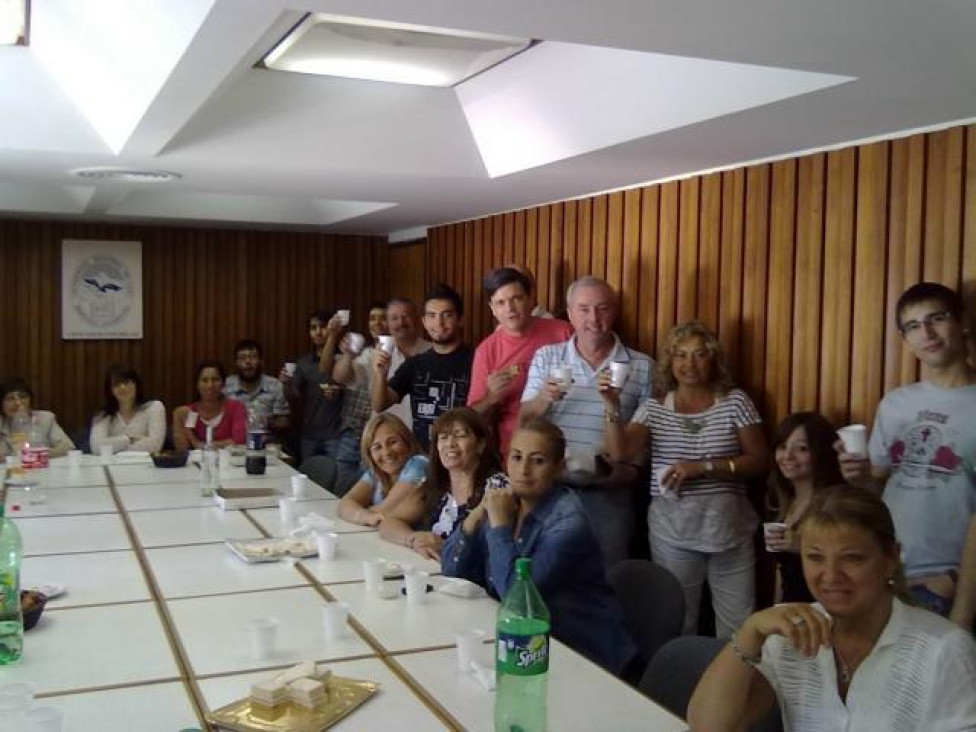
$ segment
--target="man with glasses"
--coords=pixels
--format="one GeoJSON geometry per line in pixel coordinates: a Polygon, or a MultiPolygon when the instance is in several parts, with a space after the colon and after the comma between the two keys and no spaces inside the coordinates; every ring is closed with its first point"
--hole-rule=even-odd
{"type": "Polygon", "coordinates": [[[899,299],[896,306],[897,327],[906,345],[921,364],[921,381],[889,391],[880,403],[871,436],[868,457],[842,454],[840,461],[845,478],[852,482],[880,481],[884,487],[883,497],[893,516],[902,551],[910,592],[918,603],[971,630],[976,614],[976,371],[968,361],[967,332],[963,322],[963,305],[958,293],[942,285],[928,282],[911,286],[899,299]]]}
{"type": "Polygon", "coordinates": [[[240,340],[234,348],[235,373],[227,377],[223,389],[225,396],[235,399],[244,403],[248,411],[249,421],[261,423],[274,433],[283,434],[288,431],[290,424],[290,409],[281,381],[263,372],[262,350],[260,344],[253,340],[240,340]]]}

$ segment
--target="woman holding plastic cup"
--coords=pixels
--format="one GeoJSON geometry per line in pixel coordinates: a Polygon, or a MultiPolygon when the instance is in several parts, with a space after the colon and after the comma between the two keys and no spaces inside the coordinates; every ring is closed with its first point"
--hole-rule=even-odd
{"type": "Polygon", "coordinates": [[[490,444],[489,430],[480,414],[464,407],[450,410],[439,417],[432,426],[431,440],[432,448],[424,490],[425,508],[421,523],[423,530],[418,530],[401,520],[392,518],[383,521],[380,527],[380,536],[390,541],[408,546],[421,555],[438,561],[443,543],[465,519],[471,510],[479,504],[484,493],[486,481],[504,479],[490,444]]]}
{"type": "Polygon", "coordinates": [[[426,479],[428,461],[411,430],[396,416],[383,412],[371,418],[363,431],[361,442],[362,461],[366,467],[361,477],[341,499],[338,508],[338,516],[348,522],[376,527],[387,518],[395,518],[409,525],[417,523],[423,515],[424,501],[422,486],[426,479]]]}
{"type": "Polygon", "coordinates": [[[514,580],[516,558],[532,558],[532,578],[551,614],[553,635],[614,674],[622,674],[637,651],[624,625],[623,614],[607,582],[601,554],[588,517],[577,495],[556,480],[565,467],[566,440],[561,431],[547,420],[531,419],[518,428],[511,438],[507,460],[508,483],[489,481],[481,502],[469,512],[458,530],[446,538],[441,555],[442,570],[445,576],[462,577],[481,585],[498,598],[504,597],[514,580]]]}
{"type": "Polygon", "coordinates": [[[753,539],[759,520],[747,497],[744,480],[765,476],[768,468],[768,452],[758,412],[746,393],[735,387],[723,361],[717,337],[701,322],[691,321],[672,328],[659,355],[655,378],[657,395],[640,406],[629,424],[620,424],[619,389],[610,387],[610,374],[602,374],[600,384],[605,410],[605,443],[612,461],[631,462],[641,459],[650,441],[651,468],[651,502],[648,512],[648,530],[653,560],[675,574],[686,595],[684,634],[696,633],[702,587],[707,578],[712,596],[718,636],[727,637],[752,611],[754,603],[755,565],[753,539]]]}
{"type": "Polygon", "coordinates": [[[49,447],[49,457],[65,456],[75,445],[59,425],[53,412],[32,409],[33,393],[25,380],[18,378],[12,378],[0,385],[0,399],[2,399],[2,412],[0,412],[0,458],[18,455],[24,444],[29,443],[34,447],[49,447]]]}
{"type": "Polygon", "coordinates": [[[775,512],[775,524],[764,524],[766,547],[778,565],[776,598],[778,602],[812,602],[813,598],[803,575],[796,530],[815,495],[830,486],[844,483],[834,445],[838,438],[837,433],[828,420],[816,412],[801,412],[790,415],[779,424],[773,443],[774,462],[768,500],[769,507],[775,512]]]}
{"type": "Polygon", "coordinates": [[[133,369],[117,365],[109,368],[106,374],[103,387],[104,402],[102,409],[94,417],[91,434],[91,452],[96,455],[104,445],[116,452],[127,450],[154,452],[162,448],[166,434],[166,418],[164,405],[159,400],[147,400],[139,374],[133,369]]]}
{"type": "Polygon", "coordinates": [[[195,376],[197,399],[194,403],[176,408],[173,414],[173,440],[177,450],[198,449],[205,446],[208,426],[213,428],[213,444],[218,448],[245,444],[247,430],[247,410],[243,403],[224,396],[223,389],[226,373],[221,363],[215,360],[198,363],[195,376]]]}

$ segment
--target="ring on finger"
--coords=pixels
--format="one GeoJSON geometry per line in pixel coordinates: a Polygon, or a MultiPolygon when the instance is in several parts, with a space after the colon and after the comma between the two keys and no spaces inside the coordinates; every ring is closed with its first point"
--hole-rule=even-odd
{"type": "Polygon", "coordinates": [[[794,626],[798,626],[802,625],[806,622],[804,617],[800,615],[794,615],[790,617],[790,621],[794,626]]]}

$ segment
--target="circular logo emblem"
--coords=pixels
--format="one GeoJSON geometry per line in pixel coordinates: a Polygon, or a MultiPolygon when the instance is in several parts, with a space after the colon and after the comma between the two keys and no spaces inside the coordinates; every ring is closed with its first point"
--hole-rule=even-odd
{"type": "Polygon", "coordinates": [[[91,255],[76,270],[72,287],[74,309],[79,316],[90,325],[101,327],[111,326],[121,321],[128,313],[132,305],[133,298],[131,273],[117,258],[107,255],[91,255]]]}

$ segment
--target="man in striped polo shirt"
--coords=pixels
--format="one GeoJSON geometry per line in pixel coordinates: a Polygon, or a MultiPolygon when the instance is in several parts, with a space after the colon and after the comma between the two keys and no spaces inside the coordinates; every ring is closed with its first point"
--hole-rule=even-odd
{"type": "Polygon", "coordinates": [[[603,454],[604,405],[598,389],[598,376],[614,362],[628,363],[629,374],[620,394],[620,420],[628,422],[640,404],[650,398],[653,361],[646,355],[626,347],[612,329],[619,305],[617,295],[606,281],[590,276],[584,276],[572,283],[567,292],[567,309],[575,333],[568,342],[540,347],[532,360],[522,399],[520,418],[545,417],[561,428],[567,439],[567,469],[562,480],[575,487],[590,518],[607,567],[626,558],[635,525],[630,492],[638,473],[634,466],[610,463],[603,454]],[[557,370],[566,367],[572,376],[572,385],[560,384],[557,370]]]}

